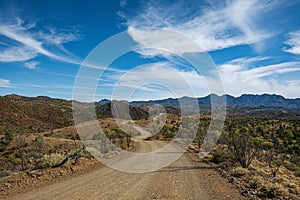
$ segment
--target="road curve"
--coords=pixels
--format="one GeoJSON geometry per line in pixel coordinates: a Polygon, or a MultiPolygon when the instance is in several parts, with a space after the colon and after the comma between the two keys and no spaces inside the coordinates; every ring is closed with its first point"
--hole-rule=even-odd
{"type": "MultiPolygon", "coordinates": [[[[26,200],[37,199],[44,200],[66,199],[64,200],[103,199],[198,199],[208,200],[239,199],[245,199],[229,184],[213,169],[208,165],[199,161],[198,157],[190,153],[184,153],[179,159],[170,165],[160,170],[155,172],[135,174],[122,172],[114,170],[108,167],[102,167],[99,169],[82,175],[69,178],[52,184],[29,190],[24,193],[11,196],[7,199],[14,200],[26,200]]],[[[149,152],[161,147],[165,144],[163,141],[145,141],[139,140],[137,145],[136,152],[149,152]]]]}

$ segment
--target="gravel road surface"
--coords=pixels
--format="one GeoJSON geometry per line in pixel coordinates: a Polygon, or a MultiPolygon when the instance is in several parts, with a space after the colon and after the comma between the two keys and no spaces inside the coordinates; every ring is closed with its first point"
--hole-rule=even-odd
{"type": "MultiPolygon", "coordinates": [[[[190,153],[184,153],[179,159],[170,165],[158,171],[146,173],[127,173],[118,171],[104,166],[98,169],[79,176],[72,177],[58,181],[54,183],[29,190],[24,193],[14,195],[9,197],[10,200],[41,199],[49,200],[62,199],[66,200],[105,199],[193,199],[202,200],[244,199],[233,186],[228,183],[209,165],[200,161],[197,156],[190,153]]],[[[162,141],[147,141],[139,140],[137,143],[136,152],[148,152],[153,151],[167,144],[162,141]]]]}

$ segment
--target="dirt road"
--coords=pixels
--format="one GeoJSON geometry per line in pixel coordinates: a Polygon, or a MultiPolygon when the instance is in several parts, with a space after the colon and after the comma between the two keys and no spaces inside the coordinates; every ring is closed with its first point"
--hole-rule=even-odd
{"type": "MultiPolygon", "coordinates": [[[[178,159],[178,160],[167,167],[155,172],[136,174],[122,172],[114,170],[108,167],[103,167],[97,170],[79,176],[73,177],[48,185],[30,190],[25,193],[17,194],[9,197],[10,200],[41,199],[68,199],[72,200],[87,199],[172,199],[202,199],[206,200],[213,199],[243,199],[236,190],[231,185],[227,183],[208,165],[199,161],[198,157],[190,153],[186,153],[178,159]]],[[[135,152],[147,152],[152,151],[166,144],[161,141],[139,141],[135,152]]]]}

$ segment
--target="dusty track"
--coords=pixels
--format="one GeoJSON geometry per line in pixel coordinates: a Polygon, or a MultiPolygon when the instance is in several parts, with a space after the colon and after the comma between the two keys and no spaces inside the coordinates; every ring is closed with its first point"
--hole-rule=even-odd
{"type": "MultiPolygon", "coordinates": [[[[99,169],[79,176],[73,177],[48,185],[38,188],[33,189],[21,194],[16,194],[7,198],[11,200],[20,199],[80,199],[198,199],[202,199],[206,200],[213,199],[243,199],[236,190],[231,185],[227,183],[219,176],[217,172],[208,165],[199,161],[198,157],[190,153],[186,153],[178,159],[178,160],[167,167],[155,172],[140,174],[133,174],[117,171],[107,167],[103,167],[99,169]]],[[[135,152],[150,152],[166,144],[161,141],[139,141],[135,152]]]]}

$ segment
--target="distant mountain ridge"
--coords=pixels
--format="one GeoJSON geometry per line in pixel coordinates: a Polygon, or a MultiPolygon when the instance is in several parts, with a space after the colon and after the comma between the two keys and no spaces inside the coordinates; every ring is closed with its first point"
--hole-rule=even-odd
{"type": "MultiPolygon", "coordinates": [[[[239,97],[235,97],[228,95],[218,96],[213,94],[205,97],[199,98],[183,97],[179,99],[175,99],[171,98],[159,100],[125,102],[127,101],[116,101],[118,105],[117,107],[118,113],[117,118],[126,118],[125,111],[129,109],[129,113],[132,119],[145,119],[149,117],[148,111],[150,105],[161,104],[169,114],[179,115],[181,111],[179,102],[183,101],[187,105],[191,102],[198,101],[201,113],[210,114],[211,101],[212,97],[218,105],[224,105],[223,101],[226,97],[227,103],[227,115],[232,116],[249,116],[265,118],[287,118],[300,119],[300,98],[294,99],[287,99],[279,95],[271,95],[267,94],[261,95],[252,95],[246,94],[239,97]]],[[[26,97],[13,94],[0,97],[0,130],[12,129],[18,132],[41,132],[73,125],[74,124],[72,103],[74,101],[48,97],[46,96],[26,97]]],[[[97,118],[108,118],[113,117],[113,112],[111,101],[107,100],[103,100],[100,102],[96,102],[95,107],[97,118]]],[[[85,107],[88,103],[75,102],[85,107]]],[[[86,116],[82,115],[83,119],[86,116]]],[[[193,107],[188,109],[193,109],[193,107]]]]}
{"type": "Polygon", "coordinates": [[[197,99],[200,106],[210,106],[212,97],[217,105],[224,105],[224,101],[226,98],[226,106],[234,106],[254,108],[258,108],[262,107],[267,108],[286,108],[291,109],[296,108],[300,108],[300,98],[292,99],[287,99],[282,96],[274,94],[264,94],[260,95],[248,94],[244,94],[238,97],[234,97],[230,95],[224,95],[220,96],[213,94],[207,96],[198,98],[186,97],[182,97],[178,99],[171,98],[159,100],[139,101],[134,101],[130,102],[130,105],[135,106],[147,106],[157,104],[163,105],[164,106],[179,107],[179,101],[191,101],[197,99]]]}
{"type": "Polygon", "coordinates": [[[96,106],[96,110],[97,118],[113,118],[127,119],[127,118],[126,114],[128,110],[130,115],[131,119],[137,120],[138,119],[145,119],[149,117],[147,112],[146,111],[142,109],[137,107],[133,107],[123,102],[119,101],[113,101],[113,103],[110,101],[108,101],[108,102],[102,105],[101,104],[96,106]],[[115,111],[114,113],[112,107],[114,107],[115,111]]]}

